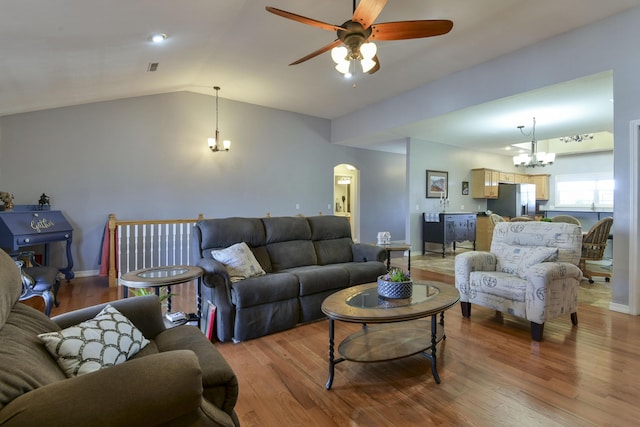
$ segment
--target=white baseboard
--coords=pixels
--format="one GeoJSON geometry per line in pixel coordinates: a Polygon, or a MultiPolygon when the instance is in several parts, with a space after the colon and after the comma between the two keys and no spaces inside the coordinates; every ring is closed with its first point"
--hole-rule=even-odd
{"type": "Polygon", "coordinates": [[[616,303],[610,303],[609,306],[609,310],[626,314],[630,314],[630,309],[629,305],[620,304],[616,303]]]}
{"type": "Polygon", "coordinates": [[[88,270],[84,271],[74,271],[75,277],[78,278],[84,277],[99,276],[100,272],[100,270],[88,270]]]}

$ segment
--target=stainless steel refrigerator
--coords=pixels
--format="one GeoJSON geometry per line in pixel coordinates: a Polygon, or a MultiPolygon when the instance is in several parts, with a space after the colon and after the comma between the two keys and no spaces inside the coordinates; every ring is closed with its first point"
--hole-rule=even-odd
{"type": "Polygon", "coordinates": [[[487,209],[499,215],[507,217],[529,216],[533,218],[535,214],[536,206],[536,189],[535,184],[499,184],[497,199],[487,199],[487,209]]]}

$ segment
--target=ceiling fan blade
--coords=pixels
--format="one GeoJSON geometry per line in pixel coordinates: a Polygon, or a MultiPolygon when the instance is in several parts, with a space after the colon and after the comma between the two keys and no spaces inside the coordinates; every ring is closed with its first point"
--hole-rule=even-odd
{"type": "Polygon", "coordinates": [[[417,20],[415,21],[409,21],[391,22],[376,24],[372,25],[372,32],[369,39],[378,40],[399,40],[420,38],[436,36],[448,33],[453,28],[453,22],[449,20],[417,20]]]}
{"type": "Polygon", "coordinates": [[[380,63],[379,59],[376,54],[373,59],[376,63],[376,64],[372,69],[367,72],[369,74],[373,74],[379,70],[380,68],[380,63]]]}
{"type": "Polygon", "coordinates": [[[290,64],[288,65],[296,65],[306,61],[327,51],[342,44],[342,42],[340,39],[336,39],[336,40],[329,44],[305,56],[290,64]]]}
{"type": "Polygon", "coordinates": [[[352,19],[352,21],[360,23],[365,29],[369,28],[373,23],[380,13],[386,4],[387,0],[361,0],[354,12],[352,19]]]}
{"type": "Polygon", "coordinates": [[[266,6],[266,10],[279,16],[312,26],[326,30],[333,31],[346,30],[343,27],[323,22],[313,19],[282,10],[270,6],[266,6]]]}

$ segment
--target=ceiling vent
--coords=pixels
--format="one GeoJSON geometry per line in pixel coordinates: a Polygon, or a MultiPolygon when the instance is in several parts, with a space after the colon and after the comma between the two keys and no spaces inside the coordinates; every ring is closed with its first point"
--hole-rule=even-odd
{"type": "Polygon", "coordinates": [[[148,64],[148,68],[147,71],[149,72],[153,72],[157,71],[157,70],[159,63],[155,62],[153,62],[148,64]]]}

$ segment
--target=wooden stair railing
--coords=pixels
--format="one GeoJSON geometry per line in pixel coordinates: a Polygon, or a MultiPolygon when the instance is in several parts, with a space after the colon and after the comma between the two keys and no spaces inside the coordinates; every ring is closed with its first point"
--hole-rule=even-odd
{"type": "Polygon", "coordinates": [[[118,220],[112,212],[109,216],[108,224],[109,240],[109,260],[108,273],[109,287],[116,287],[120,276],[130,271],[145,268],[179,264],[189,264],[190,251],[189,247],[192,227],[198,220],[205,219],[201,213],[196,219],[140,220],[118,220]]]}

